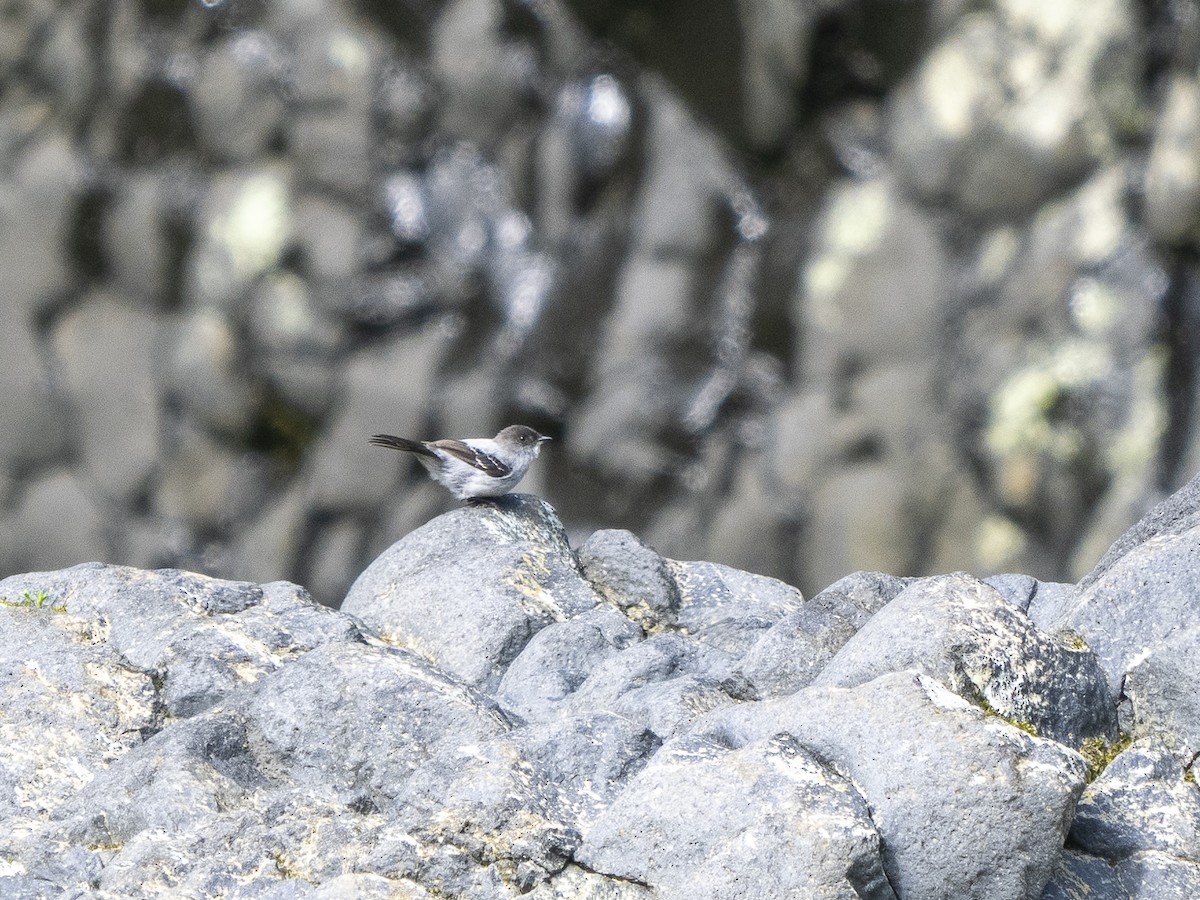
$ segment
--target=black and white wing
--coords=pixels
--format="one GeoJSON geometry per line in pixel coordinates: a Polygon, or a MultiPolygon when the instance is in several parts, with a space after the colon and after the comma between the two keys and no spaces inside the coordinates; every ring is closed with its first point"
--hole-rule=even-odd
{"type": "Polygon", "coordinates": [[[512,467],[478,446],[473,446],[458,440],[446,439],[430,442],[428,446],[444,452],[491,477],[500,478],[508,476],[512,473],[512,467]]]}

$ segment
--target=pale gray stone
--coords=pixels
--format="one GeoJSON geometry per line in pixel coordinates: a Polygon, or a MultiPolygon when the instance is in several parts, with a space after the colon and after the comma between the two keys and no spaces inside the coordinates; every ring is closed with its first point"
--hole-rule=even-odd
{"type": "Polygon", "coordinates": [[[361,618],[384,636],[427,657],[441,668],[475,687],[495,692],[506,669],[539,630],[555,621],[562,621],[594,607],[599,599],[583,578],[555,512],[546,502],[528,495],[514,494],[447,513],[406,536],[371,564],[352,586],[341,608],[361,618]],[[444,568],[453,559],[453,568],[444,568]]]}
{"type": "Polygon", "coordinates": [[[1141,851],[1158,851],[1200,864],[1200,792],[1193,783],[1185,782],[1183,768],[1166,751],[1139,742],[1121,753],[1107,765],[1099,777],[1087,786],[1077,805],[1070,833],[1072,845],[1095,856],[1103,857],[1115,863],[1141,851]]]}
{"type": "Polygon", "coordinates": [[[1128,893],[1130,900],[1154,900],[1170,897],[1192,897],[1200,894],[1200,862],[1178,859],[1169,854],[1152,851],[1133,855],[1119,863],[1117,868],[1119,881],[1128,893]]]}
{"type": "Polygon", "coordinates": [[[578,556],[584,575],[601,596],[621,609],[625,615],[650,627],[659,627],[672,620],[680,604],[680,591],[665,559],[631,532],[618,529],[602,529],[593,533],[579,549],[578,556]]]}
{"type": "Polygon", "coordinates": [[[1133,661],[1123,682],[1123,695],[1130,701],[1134,733],[1152,736],[1174,752],[1179,760],[1188,765],[1200,751],[1200,693],[1195,689],[1200,682],[1200,626],[1188,625],[1177,630],[1133,661]]]}
{"type": "MultiPolygon", "coordinates": [[[[1187,526],[1197,515],[1192,497],[1192,509],[1176,518],[1170,508],[1164,512],[1172,521],[1158,527],[1152,518],[1136,528],[1141,531],[1154,530],[1123,552],[1101,561],[1098,576],[1084,579],[1078,601],[1065,620],[1066,626],[1081,635],[1098,656],[1114,694],[1118,692],[1128,671],[1178,629],[1179,623],[1193,621],[1200,613],[1200,525],[1187,526]]],[[[1193,490],[1200,482],[1194,480],[1183,493],[1193,490]]],[[[1179,494],[1163,505],[1176,504],[1179,494]]],[[[1124,537],[1117,545],[1128,543],[1124,537]]]]}
{"type": "Polygon", "coordinates": [[[865,799],[847,782],[788,734],[779,734],[731,747],[700,737],[682,737],[663,748],[590,829],[577,858],[590,869],[645,885],[667,900],[701,896],[717,898],[806,896],[816,898],[852,896],[890,900],[895,896],[882,867],[880,839],[865,799]],[[671,803],[661,804],[654,798],[670,796],[671,803]]]}
{"type": "Polygon", "coordinates": [[[970,702],[984,701],[1000,715],[1032,726],[1037,733],[1076,747],[1087,737],[1116,738],[1115,698],[1110,694],[1096,657],[1087,648],[1075,649],[1038,632],[1025,615],[987,584],[964,574],[917,579],[861,627],[814,680],[813,685],[850,687],[866,683],[884,673],[919,668],[970,702]]]}
{"type": "Polygon", "coordinates": [[[508,668],[497,689],[496,699],[506,711],[528,721],[542,721],[554,715],[563,700],[575,691],[602,662],[617,655],[627,647],[643,638],[642,628],[607,604],[603,604],[563,622],[552,623],[536,633],[508,668]]]}
{"type": "Polygon", "coordinates": [[[805,599],[799,590],[778,580],[707,562],[683,562],[670,560],[667,568],[678,586],[679,606],[674,626],[702,643],[733,654],[745,652],[776,621],[799,608],[805,599]]]}
{"type": "Polygon", "coordinates": [[[809,688],[782,699],[732,707],[712,713],[694,725],[691,734],[728,747],[739,748],[773,735],[786,735],[850,780],[866,801],[881,840],[883,867],[897,896],[939,896],[965,898],[1019,897],[1037,900],[1058,859],[1075,802],[1084,786],[1086,767],[1082,758],[1062,745],[1030,735],[978,710],[927,676],[911,671],[887,674],[854,688],[809,688]],[[968,778],[945,780],[946,772],[972,773],[968,778]]]}
{"type": "Polygon", "coordinates": [[[52,568],[65,562],[84,562],[108,558],[112,545],[110,528],[112,522],[103,504],[88,484],[66,470],[57,469],[27,483],[17,503],[0,522],[0,573],[52,568]]]}

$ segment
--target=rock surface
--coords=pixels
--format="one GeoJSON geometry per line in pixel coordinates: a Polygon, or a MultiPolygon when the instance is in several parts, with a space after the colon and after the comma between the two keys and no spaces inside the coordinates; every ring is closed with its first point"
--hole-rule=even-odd
{"type": "Polygon", "coordinates": [[[710,563],[670,561],[628,532],[604,532],[573,552],[553,507],[524,494],[435,517],[382,553],[335,612],[290,583],[229,582],[184,572],[92,564],[0,580],[0,670],[5,674],[0,769],[0,890],[5,896],[539,898],[844,897],[895,898],[1156,898],[1188,896],[1200,881],[1200,793],[1195,786],[1193,629],[1170,628],[1181,586],[1200,582],[1176,543],[1192,533],[1154,524],[1195,515],[1195,493],[1180,494],[1138,528],[1143,538],[1080,591],[1012,575],[987,583],[962,574],[904,579],[864,571],[843,578],[809,601],[786,583],[710,563]],[[1126,633],[1095,627],[1104,653],[1094,654],[1082,633],[1042,631],[1026,611],[1044,589],[1064,621],[1094,612],[1098,586],[1109,604],[1133,603],[1154,620],[1126,633]],[[1143,583],[1135,592],[1121,569],[1134,560],[1143,583]],[[1112,694],[1108,667],[1132,659],[1112,694]]]}

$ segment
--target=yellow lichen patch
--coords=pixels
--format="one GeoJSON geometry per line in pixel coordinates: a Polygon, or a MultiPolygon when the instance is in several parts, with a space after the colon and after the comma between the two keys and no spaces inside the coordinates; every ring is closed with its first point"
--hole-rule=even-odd
{"type": "Polygon", "coordinates": [[[1063,629],[1054,635],[1055,639],[1062,645],[1072,650],[1079,651],[1088,649],[1088,645],[1084,638],[1075,632],[1068,629],[1063,629]]]}
{"type": "Polygon", "coordinates": [[[504,585],[513,589],[520,595],[522,608],[528,613],[535,616],[548,613],[557,621],[564,621],[567,617],[566,612],[562,610],[552,592],[547,589],[546,584],[550,581],[551,572],[545,551],[536,547],[522,552],[520,560],[516,565],[508,567],[504,570],[502,581],[504,585]]]}
{"type": "Polygon", "coordinates": [[[1088,766],[1088,782],[1092,781],[1101,774],[1106,767],[1114,758],[1131,745],[1132,739],[1130,734],[1122,732],[1115,741],[1110,742],[1100,737],[1092,737],[1084,739],[1081,744],[1079,752],[1084,758],[1088,766]]]}

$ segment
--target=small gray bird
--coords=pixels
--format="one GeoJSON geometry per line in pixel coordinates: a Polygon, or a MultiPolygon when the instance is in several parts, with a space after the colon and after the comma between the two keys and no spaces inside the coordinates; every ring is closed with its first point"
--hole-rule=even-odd
{"type": "Polygon", "coordinates": [[[431,441],[416,441],[385,434],[375,435],[369,441],[375,445],[414,453],[433,479],[448,489],[457,499],[466,500],[500,496],[509,492],[520,482],[531,464],[539,455],[541,444],[552,439],[525,425],[512,425],[501,430],[494,439],[446,439],[431,441]]]}

